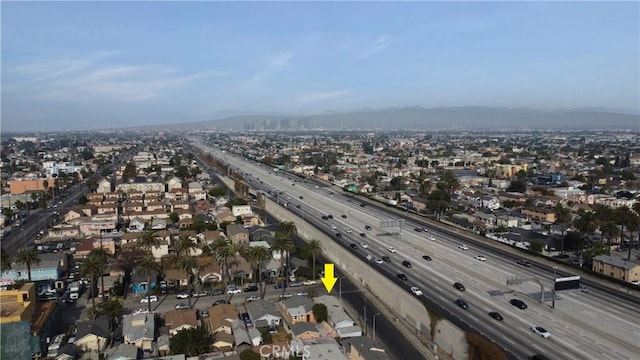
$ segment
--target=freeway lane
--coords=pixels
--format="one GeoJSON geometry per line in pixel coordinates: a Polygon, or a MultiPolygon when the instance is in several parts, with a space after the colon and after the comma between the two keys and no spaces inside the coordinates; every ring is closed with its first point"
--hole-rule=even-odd
{"type": "MultiPolygon", "coordinates": [[[[547,304],[539,304],[533,296],[539,295],[539,286],[534,283],[525,283],[508,288],[505,284],[506,277],[519,274],[538,278],[548,289],[552,283],[552,272],[543,266],[525,268],[515,264],[513,255],[507,257],[492,247],[474,242],[465,241],[471,248],[465,251],[456,248],[464,237],[448,231],[431,230],[437,241],[426,240],[426,234],[404,229],[402,236],[383,236],[387,231],[379,226],[381,220],[399,216],[373,206],[359,207],[357,201],[337,192],[333,197],[326,188],[315,189],[314,185],[301,182],[294,183],[288,175],[267,174],[272,170],[245,160],[240,160],[229,154],[214,153],[261,180],[264,184],[250,178],[250,183],[256,187],[264,185],[263,190],[277,188],[292,205],[288,208],[296,214],[296,205],[300,204],[306,218],[330,234],[335,233],[328,223],[334,224],[343,235],[343,242],[360,244],[362,240],[358,235],[367,224],[373,227],[372,235],[366,239],[369,249],[358,248],[355,253],[385,254],[387,245],[396,246],[397,254],[391,254],[393,263],[373,266],[379,269],[386,265],[390,277],[402,271],[408,276],[410,285],[417,285],[451,314],[488,336],[520,358],[539,352],[562,359],[604,358],[613,359],[634,359],[640,352],[638,327],[633,318],[625,315],[635,313],[635,304],[625,299],[609,297],[598,289],[593,289],[589,294],[562,292],[554,310],[547,304]],[[532,334],[528,328],[532,325],[545,326],[552,334],[552,339],[543,339],[532,334]],[[528,310],[518,310],[507,302],[514,297],[522,299],[530,306],[528,310]],[[458,297],[464,297],[470,304],[470,310],[458,309],[452,302],[458,297]],[[485,313],[491,310],[500,311],[505,317],[505,322],[497,323],[485,313]],[[454,281],[463,282],[469,289],[461,294],[451,286],[454,281]],[[429,254],[434,260],[428,264],[418,265],[423,254],[429,254]],[[416,267],[408,270],[398,263],[404,259],[411,261],[416,267]],[[322,222],[319,215],[333,213],[334,220],[322,222]],[[488,258],[485,262],[474,260],[473,256],[481,254],[488,258]],[[343,232],[346,227],[353,228],[354,235],[343,232]],[[346,214],[348,219],[341,219],[340,214],[346,214]],[[585,312],[599,316],[584,316],[585,312]]],[[[411,229],[419,224],[408,220],[411,229]]]]}

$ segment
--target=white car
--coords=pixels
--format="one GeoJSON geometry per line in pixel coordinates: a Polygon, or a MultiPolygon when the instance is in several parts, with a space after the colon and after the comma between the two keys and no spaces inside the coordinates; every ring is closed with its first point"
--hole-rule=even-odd
{"type": "Polygon", "coordinates": [[[382,259],[378,258],[376,258],[375,257],[374,262],[378,264],[382,264],[384,263],[382,259]]]}
{"type": "Polygon", "coordinates": [[[345,232],[351,234],[352,232],[353,231],[349,228],[347,228],[346,227],[345,232]]]}
{"type": "Polygon", "coordinates": [[[135,314],[147,313],[149,311],[146,309],[137,309],[135,312],[135,314]]]}
{"type": "Polygon", "coordinates": [[[396,249],[394,247],[390,246],[386,248],[388,249],[387,250],[392,253],[395,253],[396,251],[396,249]]]}
{"type": "Polygon", "coordinates": [[[422,296],[423,294],[421,290],[417,287],[411,287],[410,289],[413,294],[417,296],[422,296]]]}
{"type": "Polygon", "coordinates": [[[183,292],[178,294],[177,293],[177,298],[180,299],[187,299],[189,297],[189,293],[183,292]]]}
{"type": "Polygon", "coordinates": [[[284,293],[286,294],[282,295],[282,298],[291,298],[293,295],[290,293],[284,293]]]}
{"type": "Polygon", "coordinates": [[[240,288],[237,288],[233,289],[229,289],[227,292],[227,294],[238,294],[242,293],[242,290],[240,288]]]}
{"type": "Polygon", "coordinates": [[[640,280],[635,280],[631,281],[631,284],[636,286],[640,286],[640,280]]]}
{"type": "Polygon", "coordinates": [[[361,247],[365,249],[369,248],[367,247],[369,246],[365,243],[361,243],[361,247]]]}
{"type": "Polygon", "coordinates": [[[157,302],[158,300],[157,296],[153,295],[152,296],[143,298],[140,300],[140,304],[141,303],[157,302]]]}
{"type": "Polygon", "coordinates": [[[337,228],[336,225],[331,225],[331,229],[335,229],[334,230],[337,228]]]}
{"type": "Polygon", "coordinates": [[[301,291],[296,294],[299,296],[308,296],[308,292],[306,291],[301,291]]]}
{"type": "Polygon", "coordinates": [[[462,250],[467,250],[470,248],[466,245],[459,245],[458,248],[462,250]]]}
{"type": "Polygon", "coordinates": [[[437,239],[433,236],[428,236],[427,239],[433,241],[434,241],[437,239]]]}
{"type": "Polygon", "coordinates": [[[486,261],[486,258],[484,256],[480,255],[477,255],[473,258],[480,261],[486,261]]]}
{"type": "Polygon", "coordinates": [[[307,280],[303,282],[303,285],[307,286],[311,285],[315,285],[316,283],[316,281],[314,280],[307,280]]]}
{"type": "Polygon", "coordinates": [[[546,339],[550,337],[551,335],[547,330],[539,326],[532,326],[531,329],[535,334],[540,336],[546,339]]]}
{"type": "Polygon", "coordinates": [[[245,299],[248,303],[249,302],[255,301],[260,299],[259,296],[258,296],[253,295],[248,297],[245,299]]]}

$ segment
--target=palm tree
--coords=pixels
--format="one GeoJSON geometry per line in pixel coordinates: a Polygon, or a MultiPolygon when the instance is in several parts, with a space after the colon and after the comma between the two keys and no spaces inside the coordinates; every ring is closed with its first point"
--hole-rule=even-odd
{"type": "Polygon", "coordinates": [[[89,256],[84,260],[80,269],[81,275],[90,279],[90,294],[92,302],[92,310],[95,314],[95,298],[93,290],[96,284],[97,278],[100,276],[102,276],[106,267],[103,261],[99,256],[94,254],[93,256],[89,256]]]}
{"type": "Polygon", "coordinates": [[[198,269],[198,264],[194,256],[181,256],[178,260],[177,265],[179,269],[186,273],[187,276],[189,296],[188,299],[189,304],[189,308],[191,308],[191,296],[193,292],[193,285],[194,281],[193,276],[197,275],[198,269]]]}
{"type": "Polygon", "coordinates": [[[621,236],[621,240],[620,247],[624,241],[624,234],[625,226],[629,221],[629,220],[634,214],[632,210],[628,207],[626,206],[622,206],[620,207],[615,209],[614,212],[617,224],[621,225],[621,229],[620,232],[621,236]]]}
{"type": "Polygon", "coordinates": [[[263,264],[267,262],[272,259],[272,254],[271,250],[265,247],[261,246],[254,246],[249,248],[247,252],[246,257],[250,264],[257,269],[258,277],[259,292],[261,299],[264,295],[263,293],[262,280],[262,272],[263,264]]]}
{"type": "Polygon", "coordinates": [[[290,221],[286,221],[288,222],[281,222],[276,230],[282,233],[286,236],[288,237],[293,234],[297,234],[297,227],[294,222],[290,221]]]}
{"type": "Polygon", "coordinates": [[[32,281],[31,276],[31,265],[36,265],[40,264],[41,260],[39,255],[37,251],[33,248],[22,248],[17,254],[15,258],[16,263],[20,264],[24,264],[26,267],[28,277],[28,281],[30,282],[32,281]]]}
{"type": "Polygon", "coordinates": [[[139,248],[146,251],[150,253],[152,250],[152,248],[160,248],[160,238],[156,237],[153,231],[146,231],[142,233],[139,239],[137,239],[136,244],[139,248]]]}
{"type": "Polygon", "coordinates": [[[607,253],[611,252],[610,251],[610,244],[615,237],[619,234],[619,230],[617,225],[615,222],[609,221],[607,222],[606,222],[600,226],[600,232],[601,230],[603,241],[606,236],[607,240],[607,253]]]}
{"type": "MultiPolygon", "coordinates": [[[[574,226],[580,231],[582,235],[589,235],[593,234],[596,230],[598,226],[598,222],[596,217],[594,213],[590,211],[588,211],[581,214],[578,218],[574,220],[574,226]]],[[[581,250],[585,250],[582,247],[581,250]]]]}
{"type": "Polygon", "coordinates": [[[221,238],[212,243],[212,249],[216,260],[220,266],[225,287],[226,292],[230,276],[229,265],[229,259],[235,256],[238,250],[237,246],[236,246],[229,240],[221,238]]]}
{"type": "Polygon", "coordinates": [[[153,276],[157,277],[157,275],[161,272],[161,268],[159,263],[155,259],[152,255],[147,254],[141,258],[136,262],[136,269],[140,275],[145,276],[147,281],[147,291],[148,307],[148,311],[151,312],[151,303],[150,299],[151,287],[151,277],[153,276]]]}
{"type": "Polygon", "coordinates": [[[312,262],[313,280],[316,280],[316,266],[315,268],[316,260],[317,256],[321,254],[322,252],[322,246],[319,240],[315,239],[312,239],[307,245],[307,249],[310,254],[311,254],[312,258],[312,262]]]}
{"type": "Polygon", "coordinates": [[[7,252],[8,251],[5,251],[4,247],[0,247],[0,272],[11,270],[11,261],[10,257],[7,252]]]}
{"type": "Polygon", "coordinates": [[[275,239],[272,247],[273,251],[276,251],[280,253],[280,263],[281,273],[283,276],[282,291],[284,296],[288,277],[286,273],[285,264],[285,260],[289,252],[293,250],[295,247],[293,243],[289,237],[280,232],[276,232],[275,239]]]}
{"type": "Polygon", "coordinates": [[[632,259],[631,258],[631,249],[633,244],[634,238],[634,233],[640,229],[640,216],[632,212],[627,220],[627,228],[630,234],[628,248],[628,260],[632,259]]]}
{"type": "Polygon", "coordinates": [[[175,247],[176,255],[177,257],[184,256],[191,256],[193,251],[198,248],[198,245],[191,240],[187,235],[181,235],[176,242],[175,247]]]}
{"type": "Polygon", "coordinates": [[[566,225],[571,223],[572,218],[570,210],[562,205],[563,204],[558,204],[554,210],[556,218],[555,223],[562,226],[561,249],[561,255],[564,251],[564,239],[565,235],[566,225]]]}
{"type": "Polygon", "coordinates": [[[90,258],[96,258],[100,262],[103,271],[100,275],[101,282],[101,286],[102,302],[104,303],[106,300],[104,289],[104,271],[106,271],[109,262],[110,252],[103,247],[99,247],[91,250],[88,256],[90,258]]]}

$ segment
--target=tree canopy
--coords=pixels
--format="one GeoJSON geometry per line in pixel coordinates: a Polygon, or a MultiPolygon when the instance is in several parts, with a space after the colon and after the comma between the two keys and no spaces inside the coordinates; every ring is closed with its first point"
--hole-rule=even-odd
{"type": "Polygon", "coordinates": [[[200,327],[184,329],[179,331],[169,339],[169,347],[172,355],[180,354],[184,354],[188,357],[198,356],[209,351],[209,338],[207,333],[204,328],[200,327]]]}

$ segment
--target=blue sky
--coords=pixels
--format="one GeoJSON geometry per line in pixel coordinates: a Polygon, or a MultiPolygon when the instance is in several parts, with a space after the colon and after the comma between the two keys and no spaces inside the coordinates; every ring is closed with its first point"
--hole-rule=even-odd
{"type": "Polygon", "coordinates": [[[478,105],[544,109],[602,107],[639,112],[640,78],[639,2],[344,2],[5,2],[1,2],[2,37],[2,130],[89,129],[207,119],[222,110],[233,110],[303,114],[401,106],[455,106],[478,105]]]}

